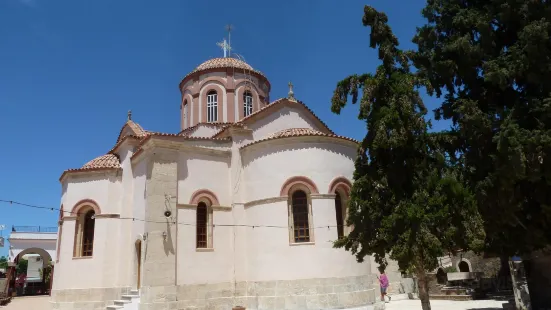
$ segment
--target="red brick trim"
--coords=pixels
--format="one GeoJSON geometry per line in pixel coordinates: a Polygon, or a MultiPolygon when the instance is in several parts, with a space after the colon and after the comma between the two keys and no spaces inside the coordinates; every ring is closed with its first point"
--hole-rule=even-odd
{"type": "Polygon", "coordinates": [[[216,206],[220,205],[219,201],[216,195],[211,191],[207,189],[202,189],[195,191],[191,196],[190,203],[188,204],[195,205],[199,204],[200,200],[203,198],[209,199],[211,207],[212,206],[216,206]]]}
{"type": "Polygon", "coordinates": [[[303,176],[295,176],[288,179],[287,179],[281,189],[280,194],[281,197],[286,196],[288,196],[290,189],[294,186],[298,184],[301,184],[305,186],[310,190],[310,194],[319,194],[318,188],[317,187],[313,181],[307,177],[303,176]]]}
{"type": "Polygon", "coordinates": [[[344,189],[347,195],[350,195],[350,191],[352,186],[351,182],[346,178],[341,176],[334,178],[331,182],[329,186],[328,193],[333,194],[335,194],[337,189],[340,188],[344,189]]]}
{"type": "Polygon", "coordinates": [[[96,215],[97,215],[101,214],[101,210],[99,206],[94,200],[90,199],[83,199],[76,203],[73,208],[71,212],[71,215],[75,216],[79,214],[80,210],[86,206],[91,206],[93,209],[96,215]]]}

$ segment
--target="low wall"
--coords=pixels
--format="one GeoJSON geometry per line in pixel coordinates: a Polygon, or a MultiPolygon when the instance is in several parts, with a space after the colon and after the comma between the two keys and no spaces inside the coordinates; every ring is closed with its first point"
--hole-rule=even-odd
{"type": "Polygon", "coordinates": [[[107,306],[112,305],[114,300],[120,300],[121,296],[130,292],[130,287],[116,287],[112,288],[100,288],[78,289],[72,289],[52,290],[51,295],[51,310],[69,310],[76,309],[99,310],[105,310],[107,306]]]}
{"type": "Polygon", "coordinates": [[[359,277],[307,279],[300,280],[224,283],[212,284],[157,287],[141,287],[140,310],[159,309],[160,304],[168,304],[168,309],[226,310],[236,306],[243,306],[250,310],[313,309],[334,309],[363,306],[375,303],[379,292],[372,286],[373,280],[369,275],[359,277]]]}

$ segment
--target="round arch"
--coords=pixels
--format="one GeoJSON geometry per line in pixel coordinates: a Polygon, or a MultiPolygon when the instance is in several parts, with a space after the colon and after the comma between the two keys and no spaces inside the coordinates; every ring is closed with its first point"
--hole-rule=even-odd
{"type": "Polygon", "coordinates": [[[288,196],[290,189],[296,185],[302,185],[306,187],[307,187],[310,192],[310,194],[320,194],[316,185],[312,180],[307,177],[303,176],[295,176],[286,180],[283,185],[280,192],[280,196],[283,197],[288,196]]]}
{"type": "Polygon", "coordinates": [[[331,181],[329,185],[328,192],[330,194],[336,194],[337,189],[343,189],[347,195],[350,195],[350,193],[352,185],[350,181],[346,178],[341,176],[335,178],[331,181]]]}
{"type": "Polygon", "coordinates": [[[201,189],[196,191],[191,195],[190,204],[193,205],[198,205],[201,200],[201,199],[205,198],[209,200],[211,205],[216,205],[214,206],[220,205],[219,201],[216,195],[211,191],[207,189],[201,189]]]}
{"type": "Polygon", "coordinates": [[[466,259],[462,258],[457,264],[457,270],[460,272],[472,272],[472,270],[473,270],[470,262],[466,259]]]}
{"type": "Polygon", "coordinates": [[[96,215],[101,214],[101,210],[99,206],[94,200],[90,199],[83,199],[76,203],[74,207],[72,209],[71,214],[72,216],[76,216],[84,207],[89,206],[93,208],[94,212],[96,215]]]}
{"type": "Polygon", "coordinates": [[[25,255],[30,254],[38,254],[42,258],[43,264],[43,268],[47,267],[47,263],[53,260],[50,254],[45,250],[41,248],[33,247],[24,250],[20,252],[15,256],[14,261],[16,264],[19,260],[19,259],[25,255]]]}

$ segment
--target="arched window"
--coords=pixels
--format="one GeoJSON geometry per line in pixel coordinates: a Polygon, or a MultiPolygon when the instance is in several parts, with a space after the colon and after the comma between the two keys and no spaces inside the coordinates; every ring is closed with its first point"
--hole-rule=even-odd
{"type": "Polygon", "coordinates": [[[345,219],[345,208],[342,206],[344,205],[341,194],[337,191],[336,193],[335,200],[335,204],[336,220],[338,237],[339,239],[344,237],[345,219]]]}
{"type": "Polygon", "coordinates": [[[213,90],[212,90],[208,92],[207,97],[207,122],[217,122],[218,120],[217,114],[218,110],[217,97],[217,92],[213,90]]]}
{"type": "Polygon", "coordinates": [[[291,214],[290,219],[293,232],[293,242],[297,243],[306,242],[310,242],[310,231],[311,227],[310,222],[310,213],[309,200],[307,195],[304,191],[299,189],[293,192],[291,196],[291,214]]]}
{"type": "Polygon", "coordinates": [[[188,108],[188,103],[187,99],[185,99],[183,105],[183,118],[184,128],[187,128],[188,126],[187,122],[188,108]]]}
{"type": "Polygon", "coordinates": [[[196,236],[196,248],[212,248],[212,207],[208,206],[206,202],[202,201],[198,203],[197,207],[196,236]]]}
{"type": "Polygon", "coordinates": [[[95,212],[93,208],[88,207],[78,213],[76,230],[75,233],[75,246],[74,257],[85,257],[92,256],[93,252],[94,237],[95,219],[95,212]]]}
{"type": "Polygon", "coordinates": [[[252,93],[249,91],[245,91],[243,95],[243,99],[244,115],[245,117],[251,114],[253,110],[253,100],[252,93]]]}

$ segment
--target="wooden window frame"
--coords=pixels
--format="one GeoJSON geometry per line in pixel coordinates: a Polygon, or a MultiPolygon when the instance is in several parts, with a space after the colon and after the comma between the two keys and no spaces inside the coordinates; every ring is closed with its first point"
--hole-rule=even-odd
{"type": "Polygon", "coordinates": [[[73,256],[75,258],[89,258],[93,256],[93,251],[95,239],[96,218],[97,214],[93,207],[88,206],[79,210],[76,221],[75,226],[75,238],[73,256]],[[86,231],[91,230],[92,237],[90,242],[85,243],[86,231]],[[90,222],[87,223],[86,218],[91,212],[90,221],[93,221],[93,227],[91,228],[88,226],[90,222]]]}
{"type": "Polygon", "coordinates": [[[348,213],[347,203],[349,198],[346,191],[341,188],[335,189],[335,208],[336,216],[337,234],[337,238],[339,239],[347,236],[350,230],[349,226],[347,225],[348,213]],[[340,198],[340,205],[341,211],[342,223],[339,223],[339,219],[337,203],[337,198],[340,198]]]}
{"type": "Polygon", "coordinates": [[[289,243],[292,245],[301,245],[314,244],[315,240],[313,225],[312,201],[311,196],[311,192],[307,186],[303,184],[297,184],[290,189],[288,195],[288,212],[289,234],[289,243]],[[305,192],[307,204],[308,218],[308,222],[309,240],[305,241],[297,241],[295,234],[294,224],[293,201],[293,194],[298,191],[305,192]]]}
{"type": "Polygon", "coordinates": [[[213,249],[213,212],[212,203],[207,199],[200,199],[196,207],[196,249],[199,251],[204,250],[208,250],[213,249]],[[205,204],[206,214],[206,226],[205,230],[206,238],[206,242],[205,246],[199,246],[199,222],[198,224],[199,206],[201,204],[205,204]]]}

